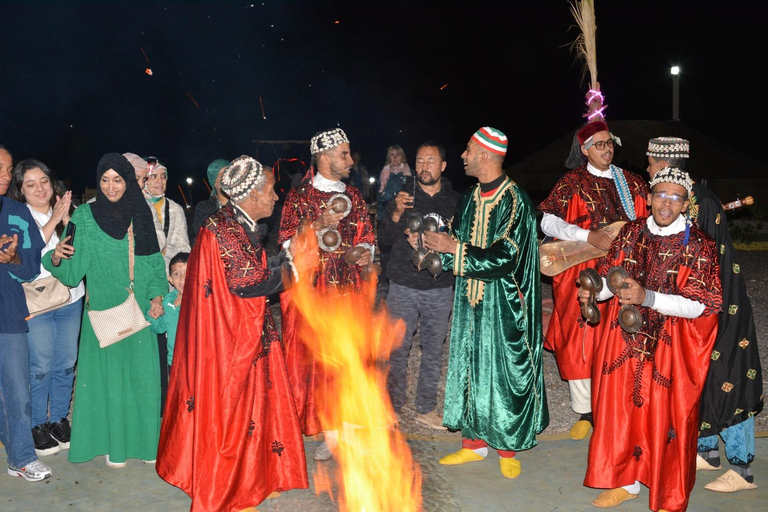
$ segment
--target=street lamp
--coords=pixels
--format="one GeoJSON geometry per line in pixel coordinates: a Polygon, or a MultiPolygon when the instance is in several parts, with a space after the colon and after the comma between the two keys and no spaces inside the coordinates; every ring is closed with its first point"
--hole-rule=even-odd
{"type": "Polygon", "coordinates": [[[193,205],[192,193],[192,189],[193,179],[190,177],[186,177],[186,182],[188,187],[189,199],[189,203],[187,204],[187,208],[191,208],[192,203],[193,205]]]}
{"type": "Polygon", "coordinates": [[[672,76],[673,84],[673,108],[672,119],[676,121],[680,121],[679,108],[679,86],[680,70],[679,66],[672,66],[670,71],[672,76]]]}

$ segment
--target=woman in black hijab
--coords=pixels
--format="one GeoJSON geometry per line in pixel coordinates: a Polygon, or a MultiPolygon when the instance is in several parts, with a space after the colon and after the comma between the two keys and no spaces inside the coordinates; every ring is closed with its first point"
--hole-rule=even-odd
{"type": "MultiPolygon", "coordinates": [[[[75,285],[85,276],[88,295],[87,307],[99,312],[121,304],[127,299],[130,286],[128,228],[133,223],[134,241],[134,271],[133,290],[140,307],[154,317],[162,314],[161,298],[168,290],[164,260],[160,254],[151,213],[135,179],[133,167],[120,153],[108,153],[101,158],[97,170],[97,197],[94,203],[81,206],[73,214],[70,222],[77,227],[73,241],[65,237],[54,250],[43,256],[43,266],[66,285],[75,285]]],[[[156,336],[147,328],[104,349],[100,348],[87,314],[82,319],[70,449],[68,457],[70,462],[85,462],[104,454],[109,467],[125,467],[127,457],[154,463],[159,434],[160,408],[159,358],[156,336]]]]}

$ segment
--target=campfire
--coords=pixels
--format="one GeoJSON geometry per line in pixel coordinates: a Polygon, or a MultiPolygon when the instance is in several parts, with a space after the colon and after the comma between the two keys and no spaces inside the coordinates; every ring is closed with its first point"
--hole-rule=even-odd
{"type": "MultiPolygon", "coordinates": [[[[302,326],[302,336],[315,358],[324,368],[327,385],[317,398],[320,419],[324,430],[338,430],[338,446],[333,450],[338,469],[334,471],[321,463],[317,467],[314,478],[316,494],[327,492],[343,511],[365,512],[416,511],[421,509],[421,473],[402,434],[396,427],[396,416],[392,408],[386,388],[386,371],[381,362],[389,359],[390,352],[402,339],[405,327],[402,321],[393,324],[383,307],[374,311],[375,279],[365,282],[362,290],[320,295],[313,286],[310,275],[302,275],[293,291],[295,303],[305,320],[302,326]]],[[[317,244],[311,240],[302,240],[307,249],[317,244]]],[[[310,239],[315,237],[310,229],[310,239]]]]}

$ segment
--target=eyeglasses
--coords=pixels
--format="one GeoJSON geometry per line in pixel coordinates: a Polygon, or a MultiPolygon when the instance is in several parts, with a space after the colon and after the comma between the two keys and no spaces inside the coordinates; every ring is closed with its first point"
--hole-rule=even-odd
{"type": "Polygon", "coordinates": [[[669,194],[664,191],[659,191],[657,192],[652,192],[652,197],[655,202],[662,203],[669,199],[673,205],[681,205],[687,200],[687,196],[683,196],[678,194],[669,194]]]}
{"type": "Polygon", "coordinates": [[[608,140],[606,141],[599,141],[594,143],[593,145],[597,150],[601,151],[607,148],[613,148],[614,146],[614,141],[612,140],[608,140]]]}

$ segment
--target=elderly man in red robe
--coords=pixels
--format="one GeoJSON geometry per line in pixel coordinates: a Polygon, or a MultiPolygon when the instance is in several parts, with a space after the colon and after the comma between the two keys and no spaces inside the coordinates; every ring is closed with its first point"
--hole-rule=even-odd
{"type": "MultiPolygon", "coordinates": [[[[689,222],[683,214],[689,207],[693,183],[685,171],[669,167],[658,172],[651,183],[651,217],[638,219],[623,226],[597,270],[602,277],[602,290],[597,290],[596,300],[611,299],[597,329],[592,381],[595,424],[590,444],[585,486],[607,489],[592,502],[596,507],[610,508],[639,495],[642,483],[649,487],[651,511],[685,511],[695,481],[699,402],[707,374],[716,333],[722,296],[716,244],[711,237],[689,222]]],[[[584,287],[578,293],[581,302],[590,302],[590,291],[584,287]]]]}
{"type": "MultiPolygon", "coordinates": [[[[646,197],[648,193],[647,185],[640,176],[612,164],[615,144],[620,144],[620,140],[611,133],[604,121],[593,121],[579,130],[576,135],[582,156],[583,165],[566,173],[557,183],[546,200],[537,208],[544,213],[540,227],[545,234],[563,240],[583,241],[605,251],[609,248],[612,238],[608,231],[600,229],[618,221],[630,221],[647,215],[646,197]]],[[[578,302],[573,299],[576,278],[583,269],[597,267],[603,259],[597,259],[577,265],[552,278],[554,309],[546,335],[545,348],[554,352],[562,379],[568,381],[572,410],[581,415],[569,433],[573,439],[584,439],[592,427],[591,388],[590,377],[595,340],[595,327],[586,322],[580,314],[578,302]]]]}
{"type": "MultiPolygon", "coordinates": [[[[278,242],[288,249],[302,219],[309,221],[318,234],[319,256],[315,285],[321,293],[333,290],[344,292],[358,290],[372,262],[374,246],[374,234],[366,203],[358,189],[344,184],[341,180],[348,178],[353,162],[348,138],[341,127],[319,132],[310,140],[313,167],[299,186],[292,189],[286,197],[282,213],[278,242]]],[[[286,348],[288,370],[302,431],[306,435],[316,434],[323,430],[318,416],[316,394],[324,391],[324,377],[321,365],[313,363],[311,354],[299,335],[300,315],[292,304],[289,291],[281,296],[283,335],[286,348]]],[[[314,455],[314,460],[329,460],[335,445],[335,431],[325,428],[325,442],[319,445],[314,455]]]]}
{"type": "Polygon", "coordinates": [[[291,394],[285,363],[283,348],[266,297],[281,292],[285,282],[295,275],[292,260],[296,247],[268,259],[260,240],[257,220],[271,216],[277,196],[274,191],[274,175],[264,171],[260,163],[248,156],[241,156],[229,165],[221,179],[221,186],[231,201],[207,219],[190,256],[180,316],[168,397],[158,451],[157,472],[163,479],[180,488],[192,497],[192,511],[236,511],[257,505],[266,498],[285,490],[308,487],[303,441],[291,394]]]}

